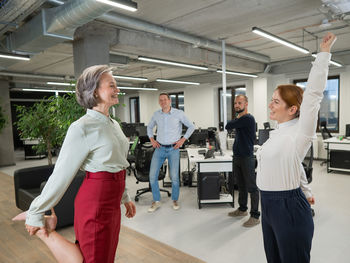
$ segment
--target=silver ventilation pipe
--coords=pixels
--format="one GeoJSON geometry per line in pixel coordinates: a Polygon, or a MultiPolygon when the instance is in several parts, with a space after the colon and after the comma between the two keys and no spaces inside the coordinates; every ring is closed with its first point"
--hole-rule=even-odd
{"type": "MultiPolygon", "coordinates": [[[[146,32],[173,39],[193,44],[194,46],[212,50],[219,52],[222,50],[221,43],[182,32],[161,26],[148,22],[124,15],[118,13],[112,12],[114,13],[101,15],[97,20],[117,26],[146,32]]],[[[226,48],[226,54],[232,55],[264,63],[270,63],[270,57],[257,53],[243,49],[227,45],[226,48]]]]}

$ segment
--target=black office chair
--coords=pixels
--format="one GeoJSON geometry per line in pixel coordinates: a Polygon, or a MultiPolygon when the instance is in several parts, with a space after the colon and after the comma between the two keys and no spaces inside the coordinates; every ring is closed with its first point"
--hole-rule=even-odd
{"type": "Polygon", "coordinates": [[[323,121],[320,123],[321,129],[322,138],[325,139],[323,140],[333,137],[327,127],[327,123],[326,121],[323,121]]]}
{"type": "MultiPolygon", "coordinates": [[[[135,199],[136,202],[139,201],[139,197],[143,194],[148,193],[146,192],[151,192],[151,186],[149,180],[149,174],[151,161],[154,149],[153,149],[152,145],[142,144],[140,144],[136,147],[135,152],[135,156],[136,158],[134,174],[137,180],[137,184],[140,182],[148,182],[149,186],[145,188],[138,189],[136,192],[135,199]]],[[[166,172],[164,171],[166,170],[164,166],[159,171],[158,181],[163,180],[165,177],[166,172]]],[[[166,192],[169,198],[172,194],[167,190],[160,188],[161,193],[162,192],[166,192]]]]}
{"type": "Polygon", "coordinates": [[[264,129],[271,129],[270,124],[270,122],[265,122],[263,123],[264,129]]]}
{"type": "MultiPolygon", "coordinates": [[[[333,137],[327,127],[327,123],[326,121],[322,121],[320,124],[320,128],[323,141],[324,140],[325,140],[329,138],[333,137]]],[[[328,153],[328,149],[327,144],[324,143],[324,148],[328,153]]],[[[326,158],[326,160],[320,163],[321,166],[326,163],[328,158],[326,158]]]]}
{"type": "MultiPolygon", "coordinates": [[[[306,176],[307,180],[309,184],[312,182],[313,176],[312,178],[313,170],[313,166],[312,168],[314,155],[313,148],[313,147],[312,143],[302,163],[306,176]]],[[[311,208],[312,216],[316,215],[315,214],[314,209],[311,208]]]]}
{"type": "Polygon", "coordinates": [[[139,141],[139,137],[137,135],[134,139],[133,143],[129,150],[127,158],[127,160],[129,163],[130,164],[128,168],[127,166],[127,174],[130,176],[132,172],[133,172],[135,176],[135,169],[136,161],[135,150],[137,146],[139,141]]]}

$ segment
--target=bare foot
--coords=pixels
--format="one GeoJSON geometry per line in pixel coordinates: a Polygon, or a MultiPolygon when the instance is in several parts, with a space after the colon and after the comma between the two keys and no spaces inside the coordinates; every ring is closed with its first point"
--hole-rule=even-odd
{"type": "Polygon", "coordinates": [[[49,233],[50,232],[51,232],[55,230],[57,223],[57,217],[55,213],[53,207],[51,210],[51,215],[49,216],[45,216],[45,226],[49,233]]]}
{"type": "Polygon", "coordinates": [[[13,218],[12,217],[12,221],[25,221],[26,219],[26,217],[27,211],[25,211],[19,214],[13,218]]]}
{"type": "MultiPolygon", "coordinates": [[[[57,217],[55,213],[53,207],[51,210],[51,215],[47,216],[45,216],[45,226],[49,233],[55,230],[57,223],[57,217]]],[[[27,211],[26,211],[19,214],[13,218],[11,219],[14,221],[25,221],[26,219],[26,217],[27,211]]]]}

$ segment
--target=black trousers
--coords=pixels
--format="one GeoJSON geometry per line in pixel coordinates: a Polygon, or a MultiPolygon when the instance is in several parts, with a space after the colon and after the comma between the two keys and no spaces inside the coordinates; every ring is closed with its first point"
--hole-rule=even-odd
{"type": "Polygon", "coordinates": [[[310,206],[303,192],[299,188],[294,190],[284,191],[260,191],[261,195],[262,217],[262,225],[264,245],[265,252],[268,263],[309,263],[312,240],[314,231],[314,225],[310,206]]]}
{"type": "Polygon", "coordinates": [[[239,210],[243,211],[247,211],[248,193],[250,193],[251,205],[250,215],[253,217],[258,219],[260,217],[260,213],[258,209],[259,207],[259,193],[258,189],[256,185],[255,160],[254,156],[248,157],[237,157],[233,156],[233,173],[237,180],[237,182],[239,193],[238,204],[239,202],[239,210]]]}

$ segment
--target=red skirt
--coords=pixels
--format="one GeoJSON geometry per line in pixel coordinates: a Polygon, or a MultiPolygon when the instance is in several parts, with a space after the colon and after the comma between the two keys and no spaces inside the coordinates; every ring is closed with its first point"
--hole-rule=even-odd
{"type": "Polygon", "coordinates": [[[120,208],[121,200],[125,187],[125,169],[117,173],[103,172],[90,173],[92,172],[86,172],[86,176],[75,199],[74,226],[76,241],[80,248],[84,259],[83,263],[113,263],[118,243],[119,237],[121,217],[121,212],[120,208]]]}

